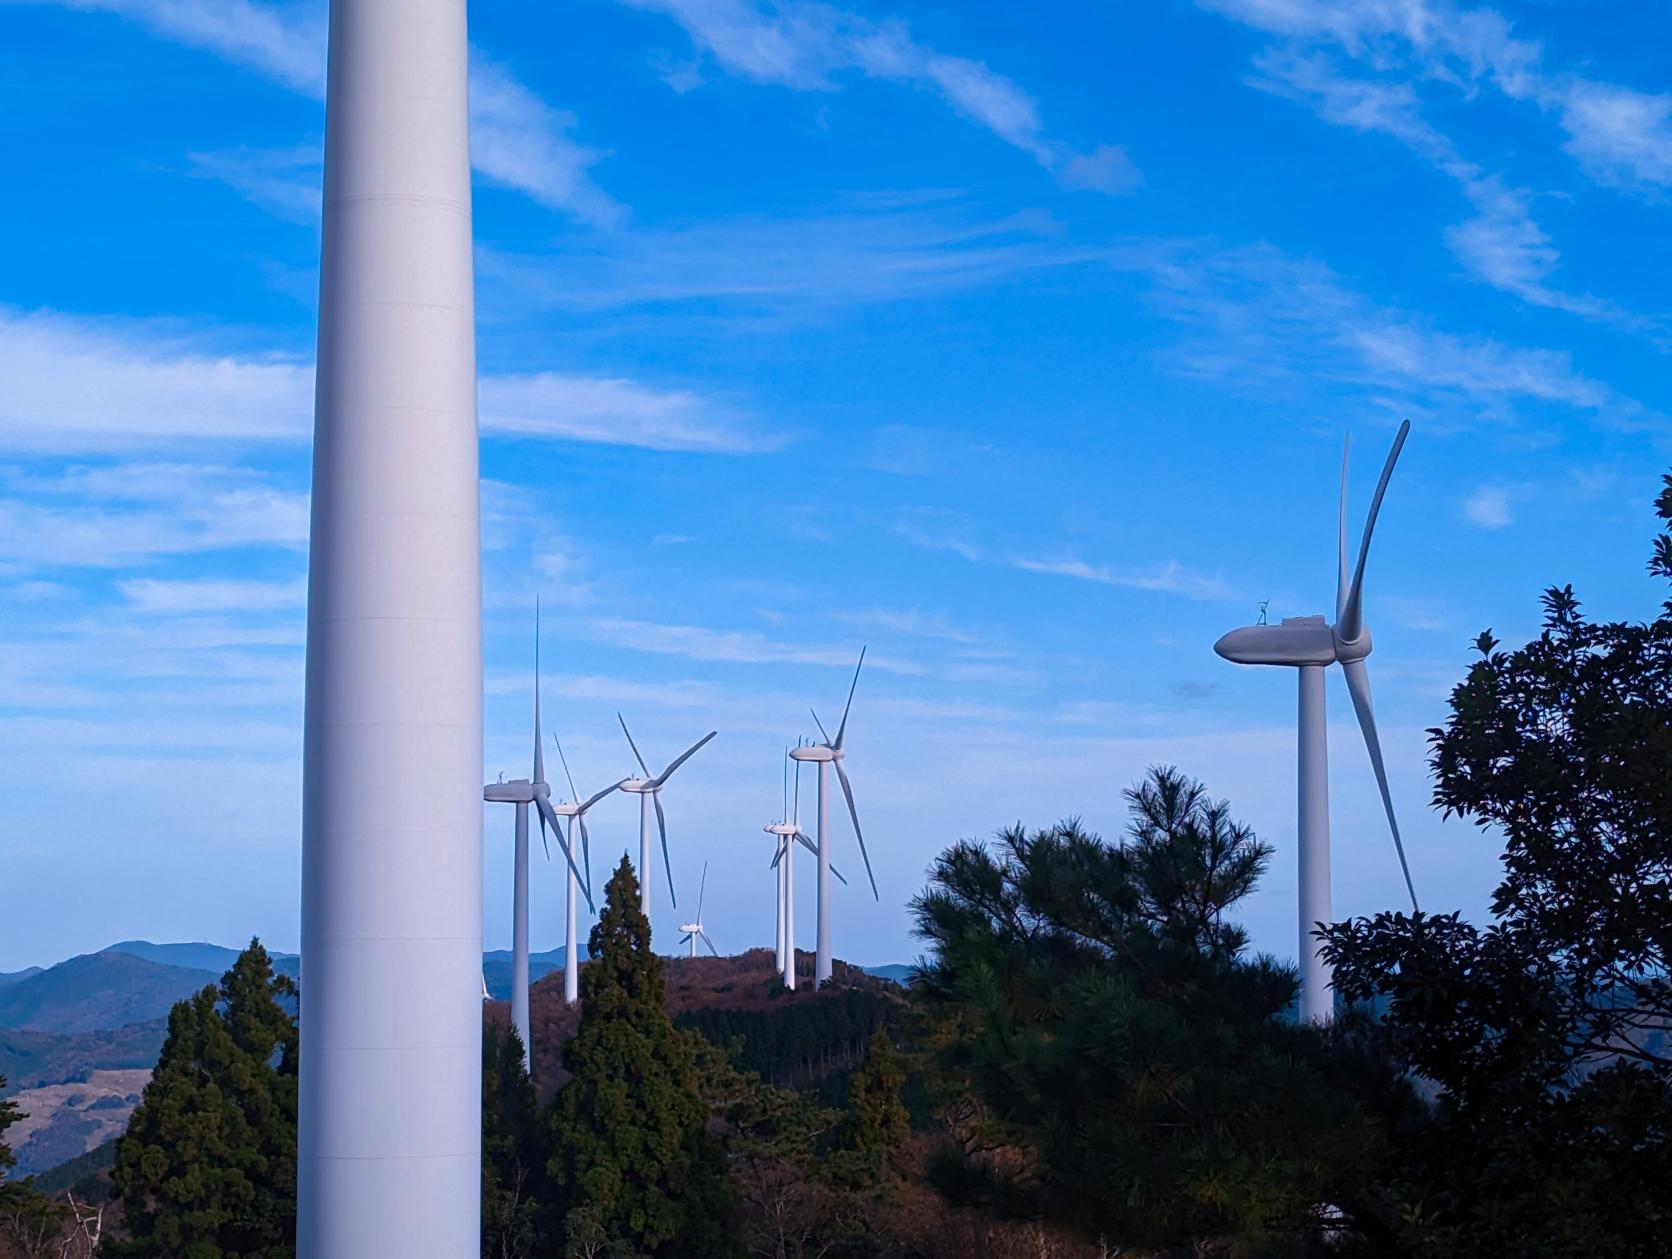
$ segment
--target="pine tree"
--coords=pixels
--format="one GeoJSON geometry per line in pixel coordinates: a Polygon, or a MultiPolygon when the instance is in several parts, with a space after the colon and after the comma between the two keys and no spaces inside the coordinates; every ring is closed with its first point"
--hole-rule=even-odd
{"type": "Polygon", "coordinates": [[[286,1003],[295,999],[296,987],[287,977],[275,975],[260,941],[253,941],[219,983],[174,1006],[162,1055],[118,1150],[113,1180],[123,1205],[129,1240],[111,1253],[134,1258],[219,1259],[224,1256],[286,1259],[294,1253],[296,1197],[297,1028],[286,1003]]]}
{"type": "Polygon", "coordinates": [[[909,1130],[909,1117],[901,1096],[906,1076],[903,1062],[886,1029],[879,1027],[872,1036],[867,1057],[850,1081],[847,1132],[848,1145],[858,1157],[866,1176],[874,1182],[886,1168],[891,1155],[905,1139],[909,1130]]]}
{"type": "Polygon", "coordinates": [[[483,1259],[521,1259],[550,1252],[543,1233],[550,1228],[546,1137],[532,1081],[527,1071],[522,1040],[514,1026],[501,1029],[491,1024],[483,1030],[483,1185],[482,1189],[483,1259]]]}
{"type": "Polygon", "coordinates": [[[708,1129],[709,1117],[690,1043],[672,1025],[664,1009],[663,961],[651,951],[649,922],[639,908],[639,885],[625,857],[608,884],[602,915],[589,936],[589,964],[581,971],[581,1017],[577,1034],[564,1046],[563,1060],[573,1077],[553,1101],[551,1175],[562,1192],[573,1232],[580,1224],[649,1255],[702,1257],[735,1253],[727,1225],[733,1212],[733,1194],[720,1149],[708,1129]]]}

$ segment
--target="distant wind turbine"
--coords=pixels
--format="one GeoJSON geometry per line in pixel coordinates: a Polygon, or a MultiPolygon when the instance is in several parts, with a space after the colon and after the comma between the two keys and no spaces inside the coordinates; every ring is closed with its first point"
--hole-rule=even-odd
{"type": "MultiPolygon", "coordinates": [[[[785,780],[784,821],[769,824],[762,829],[778,838],[771,867],[777,870],[777,946],[776,963],[786,989],[793,991],[796,987],[796,958],[794,942],[794,908],[793,849],[797,841],[816,855],[818,850],[799,826],[799,785],[800,763],[786,747],[785,752],[785,780]],[[793,807],[789,791],[788,765],[794,759],[796,767],[793,807]]],[[[846,886],[846,878],[832,864],[830,873],[846,886]]]]}
{"type": "Polygon", "coordinates": [[[697,943],[699,939],[706,945],[714,956],[720,956],[704,927],[702,917],[702,906],[705,894],[707,862],[705,860],[700,884],[698,909],[694,921],[682,925],[678,928],[683,934],[681,944],[689,944],[689,957],[695,958],[698,952],[697,943]]]}
{"type": "MultiPolygon", "coordinates": [[[[619,789],[625,780],[618,781],[582,801],[576,788],[561,746],[554,732],[554,740],[571,794],[570,801],[553,805],[553,813],[567,820],[567,845],[569,851],[573,851],[577,823],[579,827],[586,885],[590,891],[590,842],[585,820],[585,813],[596,804],[619,789]]],[[[577,893],[580,882],[571,863],[566,880],[566,902],[567,910],[565,943],[564,996],[566,1004],[573,1005],[578,1001],[578,964],[577,893]]]]}
{"type": "Polygon", "coordinates": [[[1417,901],[1393,806],[1374,716],[1366,659],[1373,645],[1363,615],[1363,586],[1369,545],[1389,481],[1411,425],[1406,420],[1399,429],[1375,491],[1350,580],[1346,530],[1348,449],[1343,454],[1338,532],[1338,585],[1335,623],[1331,625],[1320,615],[1284,618],[1279,625],[1258,624],[1230,631],[1215,644],[1216,653],[1232,662],[1296,668],[1299,677],[1298,808],[1300,968],[1300,1017],[1305,1022],[1327,1022],[1333,1017],[1332,974],[1312,933],[1318,923],[1331,922],[1330,856],[1325,676],[1328,665],[1341,664],[1369,755],[1413,908],[1417,901]]]}
{"type": "Polygon", "coordinates": [[[640,795],[641,802],[641,835],[639,876],[641,884],[641,909],[648,919],[650,911],[651,862],[649,818],[651,805],[654,804],[671,901],[677,907],[669,859],[665,816],[660,797],[661,790],[673,773],[687,760],[717,735],[717,731],[711,731],[667,765],[660,775],[652,776],[630,733],[622,716],[618,712],[618,719],[644,777],[624,779],[619,785],[620,790],[640,795]]]}
{"type": "MultiPolygon", "coordinates": [[[[539,610],[536,604],[534,738],[532,778],[493,782],[484,787],[484,800],[516,805],[513,883],[512,1022],[524,1042],[525,1066],[532,1067],[529,1013],[528,866],[528,809],[533,804],[539,814],[542,842],[549,857],[546,833],[548,822],[556,833],[573,878],[579,875],[574,858],[551,809],[548,786],[544,779],[540,701],[539,610]]],[[[586,900],[591,905],[590,887],[586,888],[586,900]]]]}
{"type": "Polygon", "coordinates": [[[828,782],[830,765],[835,766],[875,898],[880,900],[861,830],[850,782],[843,766],[846,725],[866,652],[862,649],[835,739],[831,739],[814,712],[813,716],[826,742],[797,747],[789,753],[794,760],[815,762],[818,766],[818,836],[816,849],[818,858],[817,942],[815,964],[815,988],[829,982],[832,972],[830,890],[831,856],[828,782]]]}

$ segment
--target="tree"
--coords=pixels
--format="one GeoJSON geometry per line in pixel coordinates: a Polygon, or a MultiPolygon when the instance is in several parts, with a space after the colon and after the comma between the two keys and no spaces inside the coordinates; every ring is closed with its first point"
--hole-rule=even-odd
{"type": "Polygon", "coordinates": [[[690,1040],[674,1028],[664,1009],[663,961],[651,951],[649,922],[640,910],[638,883],[625,857],[607,885],[604,908],[589,937],[589,964],[581,971],[581,1016],[577,1034],[564,1046],[563,1061],[573,1077],[554,1100],[551,1115],[553,1151],[548,1167],[570,1213],[570,1232],[583,1226],[651,1255],[707,1256],[734,1253],[728,1230],[734,1200],[722,1154],[709,1129],[709,1109],[703,1098],[690,1040]]]}
{"type": "Polygon", "coordinates": [[[548,1252],[547,1234],[555,1236],[549,1195],[547,1132],[525,1061],[523,1043],[515,1027],[502,1028],[490,1023],[483,1031],[483,1120],[482,1259],[523,1259],[548,1252]]]}
{"type": "MultiPolygon", "coordinates": [[[[1543,631],[1522,647],[1506,652],[1488,630],[1475,643],[1479,656],[1451,695],[1449,721],[1430,733],[1437,806],[1503,838],[1503,873],[1485,929],[1452,914],[1383,914],[1334,926],[1325,935],[1339,990],[1352,998],[1378,997],[1387,1003],[1386,1040],[1398,1059],[1438,1088],[1438,1123],[1404,1151],[1406,1174],[1421,1189],[1434,1245],[1472,1255],[1628,1256],[1663,1252],[1669,1223],[1663,1189],[1672,1170],[1672,985],[1672,599],[1648,623],[1592,622],[1569,585],[1545,591],[1543,631]]],[[[1672,580],[1672,476],[1655,504],[1663,526],[1653,542],[1649,572],[1672,580]]]]}
{"type": "Polygon", "coordinates": [[[287,1004],[295,1002],[296,987],[288,977],[275,975],[260,941],[253,941],[219,982],[173,1007],[162,1055],[119,1148],[112,1180],[122,1201],[128,1241],[111,1253],[123,1256],[210,1259],[232,1256],[284,1259],[294,1253],[296,1197],[297,1028],[287,1004]]]}
{"type": "MultiPolygon", "coordinates": [[[[32,1178],[17,1179],[11,1174],[16,1165],[16,1158],[5,1138],[6,1129],[28,1116],[10,1099],[0,1095],[0,1255],[9,1247],[24,1255],[46,1254],[55,1251],[63,1229],[64,1213],[58,1205],[34,1188],[32,1178]]],[[[6,1088],[6,1078],[0,1074],[0,1094],[6,1088]]]]}
{"type": "MultiPolygon", "coordinates": [[[[1297,986],[1292,972],[1267,958],[1246,958],[1244,933],[1224,915],[1255,886],[1271,851],[1195,781],[1168,767],[1125,793],[1133,816],[1125,844],[1107,845],[1072,821],[1030,835],[1019,826],[1001,833],[996,844],[957,843],[937,859],[930,888],[913,902],[918,932],[933,952],[916,985],[932,1021],[928,1032],[955,1141],[935,1161],[934,1180],[949,1199],[1002,1216],[1049,1221],[1094,1242],[1149,1251],[1301,1253],[1344,1229],[1359,1229],[1360,1204],[1378,1148],[1377,1119],[1353,1097],[1352,1071],[1372,1068],[1288,1016],[1297,986]],[[1318,1208],[1325,1202],[1346,1213],[1332,1222],[1318,1208]]],[[[1387,1098],[1406,1096],[1387,1081],[1387,1098]]]]}

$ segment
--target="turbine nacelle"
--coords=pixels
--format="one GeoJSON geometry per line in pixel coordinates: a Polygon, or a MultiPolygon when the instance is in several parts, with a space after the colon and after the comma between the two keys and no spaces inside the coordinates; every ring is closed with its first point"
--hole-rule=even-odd
{"type": "Polygon", "coordinates": [[[662,784],[656,780],[643,778],[630,778],[621,782],[619,789],[625,792],[637,794],[655,794],[660,791],[662,784]]]}
{"type": "Polygon", "coordinates": [[[483,795],[484,800],[490,802],[525,804],[534,803],[536,799],[535,784],[527,779],[516,779],[485,785],[483,795]]]}
{"type": "Polygon", "coordinates": [[[1296,667],[1310,665],[1322,666],[1364,659],[1373,647],[1368,627],[1362,627],[1356,642],[1346,643],[1321,615],[1284,618],[1279,624],[1246,626],[1228,632],[1215,643],[1214,650],[1221,657],[1236,663],[1296,667]]]}
{"type": "Polygon", "coordinates": [[[791,759],[801,762],[833,762],[842,760],[845,754],[843,750],[823,743],[798,746],[788,751],[791,759]]]}
{"type": "Polygon", "coordinates": [[[763,827],[763,832],[775,835],[781,838],[793,838],[800,832],[800,828],[792,823],[774,823],[763,827]]]}

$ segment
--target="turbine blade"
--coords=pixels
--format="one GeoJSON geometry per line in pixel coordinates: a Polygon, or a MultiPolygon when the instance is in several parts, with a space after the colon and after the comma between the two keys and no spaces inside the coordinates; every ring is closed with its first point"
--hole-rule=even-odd
{"type": "Polygon", "coordinates": [[[798,826],[799,822],[799,780],[802,762],[798,760],[795,764],[795,781],[793,803],[793,815],[785,818],[785,822],[791,822],[798,826]]]}
{"type": "Polygon", "coordinates": [[[664,857],[664,868],[671,901],[676,909],[677,903],[671,869],[671,862],[669,856],[665,816],[658,793],[652,793],[659,828],[661,845],[664,857]]]}
{"type": "Polygon", "coordinates": [[[1363,659],[1341,663],[1379,789],[1414,911],[1419,908],[1391,797],[1374,717],[1369,677],[1363,659]]]}
{"type": "Polygon", "coordinates": [[[835,760],[834,764],[848,807],[875,899],[880,902],[880,894],[877,888],[859,822],[850,783],[841,760],[835,760]]]}
{"type": "Polygon", "coordinates": [[[539,823],[541,841],[547,860],[550,861],[549,846],[547,839],[547,826],[544,814],[537,808],[536,813],[539,823]]]}
{"type": "Polygon", "coordinates": [[[534,760],[533,781],[537,783],[544,782],[540,692],[540,615],[539,600],[537,595],[536,612],[536,628],[534,648],[534,676],[535,688],[534,733],[534,760]]]}
{"type": "Polygon", "coordinates": [[[702,920],[702,906],[704,901],[706,882],[706,870],[708,862],[705,860],[702,872],[699,890],[699,898],[698,911],[696,917],[696,921],[700,923],[702,920]]]}
{"type": "MultiPolygon", "coordinates": [[[[537,796],[535,802],[543,820],[549,823],[570,868],[576,874],[577,880],[582,878],[581,872],[576,864],[573,854],[564,838],[562,828],[548,798],[537,796]]],[[[583,891],[589,909],[595,912],[590,887],[585,887],[583,891]]]]}
{"type": "Polygon", "coordinates": [[[783,761],[783,815],[781,820],[787,822],[789,818],[789,778],[791,757],[789,755],[789,749],[786,745],[783,761]]]}
{"type": "Polygon", "coordinates": [[[618,790],[627,779],[622,779],[600,791],[581,804],[578,812],[582,814],[607,796],[618,790]]]}
{"type": "Polygon", "coordinates": [[[1347,535],[1347,489],[1351,438],[1349,433],[1344,442],[1340,481],[1338,528],[1338,583],[1336,605],[1336,619],[1338,624],[1344,611],[1350,580],[1347,535]]]}
{"type": "Polygon", "coordinates": [[[770,864],[769,868],[776,869],[780,864],[784,854],[784,847],[782,837],[775,851],[775,855],[770,864]]]}
{"type": "Polygon", "coordinates": [[[660,786],[687,760],[710,741],[716,737],[718,731],[711,731],[668,765],[659,777],[654,780],[655,786],[660,786]]]}
{"type": "Polygon", "coordinates": [[[845,736],[845,729],[860,672],[865,656],[866,648],[862,647],[858,663],[850,687],[850,691],[845,705],[833,748],[838,749],[842,747],[845,736]]]}
{"type": "Polygon", "coordinates": [[[824,738],[827,745],[830,743],[830,738],[816,714],[816,710],[810,709],[815,723],[820,730],[821,734],[824,738]]]}
{"type": "Polygon", "coordinates": [[[810,851],[816,855],[818,850],[815,842],[809,837],[803,833],[798,831],[794,838],[810,851]]]}
{"type": "Polygon", "coordinates": [[[583,861],[585,868],[585,881],[589,895],[591,890],[590,871],[590,851],[589,834],[586,827],[584,816],[584,812],[576,814],[580,832],[583,855],[583,861]]]}
{"type": "Polygon", "coordinates": [[[702,941],[706,944],[712,954],[717,958],[721,956],[718,952],[707,932],[705,930],[700,933],[702,941]]]}
{"type": "Polygon", "coordinates": [[[571,800],[579,800],[578,792],[575,787],[574,781],[567,765],[566,758],[561,747],[561,743],[554,731],[554,740],[571,794],[571,800]]]}
{"type": "Polygon", "coordinates": [[[1410,428],[1409,420],[1402,422],[1383,470],[1366,521],[1353,578],[1336,625],[1336,633],[1343,642],[1351,643],[1359,640],[1363,630],[1362,602],[1363,582],[1369,545],[1389,480],[1410,428]]]}
{"type": "Polygon", "coordinates": [[[636,746],[621,714],[618,711],[618,719],[626,736],[634,755],[640,766],[644,776],[647,780],[651,777],[648,767],[645,763],[636,746]]]}

